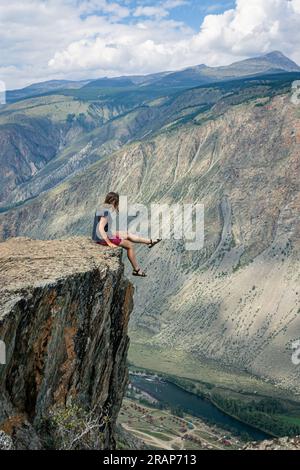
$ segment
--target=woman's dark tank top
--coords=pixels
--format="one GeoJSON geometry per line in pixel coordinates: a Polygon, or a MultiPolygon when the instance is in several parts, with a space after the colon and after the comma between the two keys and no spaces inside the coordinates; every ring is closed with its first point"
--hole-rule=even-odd
{"type": "Polygon", "coordinates": [[[99,230],[99,223],[101,219],[101,217],[108,217],[108,222],[105,227],[105,232],[109,232],[109,225],[111,221],[111,214],[109,210],[104,208],[103,209],[97,210],[94,217],[94,222],[93,226],[92,237],[93,241],[98,242],[103,240],[101,236],[101,234],[99,230]]]}

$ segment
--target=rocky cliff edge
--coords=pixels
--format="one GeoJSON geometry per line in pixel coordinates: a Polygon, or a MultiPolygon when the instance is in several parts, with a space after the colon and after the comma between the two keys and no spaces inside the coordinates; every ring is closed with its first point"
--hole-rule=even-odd
{"type": "Polygon", "coordinates": [[[24,238],[14,238],[0,244],[0,338],[6,345],[6,364],[0,364],[0,430],[11,437],[15,449],[36,449],[54,445],[51,430],[60,428],[61,420],[57,419],[49,426],[49,416],[53,416],[54,410],[68,410],[67,419],[73,406],[76,414],[81,410],[94,433],[95,424],[101,436],[99,447],[113,449],[115,445],[114,433],[116,417],[120,408],[127,381],[127,369],[126,364],[128,344],[127,327],[132,306],[133,288],[124,277],[120,250],[110,250],[96,245],[85,237],[51,241],[41,241],[24,238]]]}

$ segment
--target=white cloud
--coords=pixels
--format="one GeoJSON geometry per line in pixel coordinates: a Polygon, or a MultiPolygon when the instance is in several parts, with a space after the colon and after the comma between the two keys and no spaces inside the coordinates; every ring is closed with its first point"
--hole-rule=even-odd
{"type": "Polygon", "coordinates": [[[168,0],[160,3],[157,6],[153,5],[147,5],[145,6],[139,5],[136,9],[133,14],[134,17],[140,17],[142,16],[158,18],[164,18],[170,15],[170,10],[185,5],[189,2],[186,0],[168,0]]]}
{"type": "Polygon", "coordinates": [[[138,7],[137,7],[134,13],[135,18],[136,17],[145,16],[152,17],[156,17],[160,18],[165,17],[169,15],[169,11],[163,7],[149,6],[140,6],[138,7]]]}
{"type": "Polygon", "coordinates": [[[116,19],[120,19],[128,17],[130,14],[130,9],[115,2],[110,3],[106,0],[84,0],[78,4],[78,11],[92,14],[98,11],[112,15],[116,19]]]}
{"type": "Polygon", "coordinates": [[[191,43],[193,50],[210,49],[212,54],[210,62],[214,64],[231,60],[236,57],[252,56],[261,53],[266,53],[273,50],[280,50],[300,62],[299,48],[295,45],[300,42],[300,0],[294,0],[245,0],[237,0],[236,8],[228,11],[221,15],[208,15],[204,21],[199,34],[194,37],[191,43]]]}
{"type": "Polygon", "coordinates": [[[298,45],[300,41],[300,0],[237,0],[235,8],[218,15],[214,14],[207,15],[198,34],[182,23],[173,20],[167,15],[173,9],[189,0],[167,0],[163,2],[149,2],[132,10],[130,2],[99,0],[19,0],[12,0],[8,3],[0,0],[0,30],[1,50],[0,79],[6,81],[7,88],[22,86],[33,82],[55,78],[68,78],[77,79],[124,74],[149,73],[164,70],[173,70],[196,64],[220,65],[273,50],[280,50],[300,64],[300,53],[298,45]]]}

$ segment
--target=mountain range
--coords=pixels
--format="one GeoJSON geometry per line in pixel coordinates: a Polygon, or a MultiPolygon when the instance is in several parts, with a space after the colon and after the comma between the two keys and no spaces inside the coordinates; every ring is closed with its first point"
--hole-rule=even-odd
{"type": "Polygon", "coordinates": [[[53,238],[90,233],[94,210],[110,189],[129,195],[130,202],[157,203],[202,202],[205,207],[205,245],[201,251],[187,252],[182,241],[163,241],[159,247],[138,253],[149,275],[146,282],[137,282],[131,329],[132,358],[142,366],[147,350],[155,362],[166,356],[171,360],[184,353],[192,364],[207,362],[251,374],[298,394],[300,371],[292,362],[292,345],[298,339],[300,302],[299,283],[300,252],[299,189],[300,109],[290,101],[292,82],[300,79],[300,68],[278,51],[224,67],[211,68],[202,66],[154,75],[93,80],[78,84],[48,82],[10,94],[8,104],[0,110],[0,239],[18,235],[39,238],[53,238]]]}
{"type": "Polygon", "coordinates": [[[275,51],[262,56],[251,58],[228,65],[230,66],[209,67],[204,64],[173,72],[165,72],[146,75],[129,76],[78,81],[64,80],[53,80],[34,84],[19,90],[11,90],[7,92],[7,102],[17,101],[24,98],[39,95],[46,93],[54,93],[58,90],[88,88],[123,88],[155,86],[160,87],[189,87],[226,79],[231,79],[249,76],[253,76],[264,73],[299,72],[300,68],[297,64],[278,51],[275,51]]]}

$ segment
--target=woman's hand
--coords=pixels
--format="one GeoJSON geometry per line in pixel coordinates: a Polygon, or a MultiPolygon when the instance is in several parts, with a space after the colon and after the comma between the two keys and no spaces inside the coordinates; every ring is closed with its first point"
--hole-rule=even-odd
{"type": "Polygon", "coordinates": [[[106,242],[109,247],[112,248],[118,248],[118,246],[109,241],[106,242]]]}

